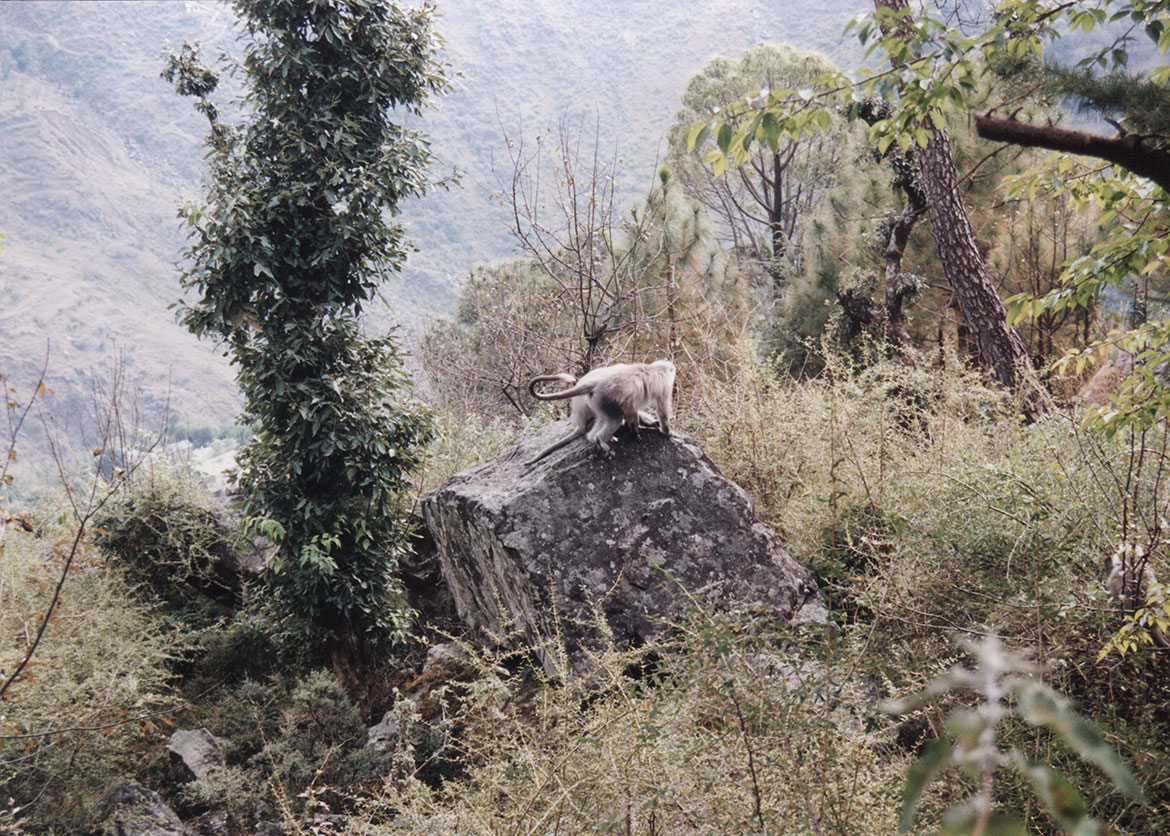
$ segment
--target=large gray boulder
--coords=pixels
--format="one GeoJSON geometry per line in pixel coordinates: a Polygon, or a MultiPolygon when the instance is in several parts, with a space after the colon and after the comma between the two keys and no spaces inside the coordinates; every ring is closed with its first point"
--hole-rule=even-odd
{"type": "Polygon", "coordinates": [[[421,500],[420,509],[436,547],[442,571],[463,620],[471,627],[499,634],[509,621],[538,653],[549,674],[558,674],[557,649],[548,645],[550,637],[562,636],[573,668],[587,669],[587,651],[602,646],[607,631],[619,648],[640,647],[660,633],[665,621],[682,614],[690,595],[720,608],[766,608],[788,618],[813,621],[823,616],[812,575],[777,542],[772,531],[754,516],[751,502],[743,490],[723,476],[697,445],[685,438],[644,430],[636,437],[624,430],[608,458],[582,438],[528,467],[522,463],[571,429],[568,421],[560,421],[523,438],[488,462],[457,475],[421,500]],[[603,616],[605,626],[599,631],[596,614],[603,616]]]}
{"type": "Polygon", "coordinates": [[[190,832],[176,814],[158,793],[132,781],[118,780],[107,789],[99,802],[96,817],[98,823],[97,830],[103,836],[189,836],[190,832]]]}

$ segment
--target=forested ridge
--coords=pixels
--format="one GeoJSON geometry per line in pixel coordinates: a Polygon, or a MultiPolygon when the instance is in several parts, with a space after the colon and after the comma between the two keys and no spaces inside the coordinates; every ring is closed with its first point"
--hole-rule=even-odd
{"type": "Polygon", "coordinates": [[[1170,830],[1170,642],[1167,336],[1170,5],[1161,0],[1003,1],[992,7],[883,0],[810,12],[709,0],[686,12],[660,3],[404,7],[376,0],[236,0],[231,4],[47,4],[0,7],[0,121],[10,127],[0,208],[7,430],[0,434],[0,834],[251,834],[1164,833],[1170,830]],[[617,422],[616,438],[573,438],[542,453],[560,406],[538,396],[605,366],[647,390],[574,401],[574,413],[617,422]],[[669,394],[638,363],[671,360],[669,394]],[[231,466],[229,488],[206,478],[210,455],[231,466]],[[701,526],[719,513],[737,521],[725,540],[701,526]],[[137,56],[108,64],[103,49],[137,56]]]}

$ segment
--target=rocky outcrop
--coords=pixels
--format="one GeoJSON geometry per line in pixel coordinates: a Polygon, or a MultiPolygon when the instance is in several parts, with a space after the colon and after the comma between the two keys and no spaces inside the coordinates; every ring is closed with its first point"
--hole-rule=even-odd
{"type": "Polygon", "coordinates": [[[267,559],[275,550],[275,546],[260,536],[245,537],[240,532],[240,506],[238,496],[233,495],[217,499],[209,510],[216,536],[209,550],[213,559],[212,569],[222,586],[238,596],[242,595],[244,587],[258,579],[263,571],[267,559]]]}
{"type": "Polygon", "coordinates": [[[177,783],[186,783],[201,778],[214,768],[224,766],[224,750],[225,742],[204,729],[176,730],[169,739],[166,748],[171,758],[170,777],[177,783]]]}
{"type": "Polygon", "coordinates": [[[442,572],[462,619],[473,628],[500,634],[509,623],[537,650],[546,669],[556,675],[558,650],[547,642],[561,636],[574,669],[587,668],[587,651],[611,639],[620,647],[639,647],[651,640],[687,606],[688,596],[721,608],[768,608],[789,619],[818,609],[813,578],[776,540],[772,531],[755,517],[747,494],[724,476],[693,442],[676,435],[668,439],[652,431],[620,436],[613,457],[604,456],[582,438],[528,467],[522,462],[569,431],[568,421],[561,421],[525,437],[493,459],[459,475],[421,500],[420,510],[436,546],[442,572]]]}
{"type": "Polygon", "coordinates": [[[98,832],[105,836],[189,836],[190,832],[175,813],[158,793],[132,781],[118,780],[106,791],[99,803],[97,812],[98,832]]]}
{"type": "Polygon", "coordinates": [[[401,556],[398,569],[410,607],[417,613],[419,622],[441,631],[454,632],[459,629],[460,623],[450,591],[444,582],[435,544],[421,516],[416,513],[411,516],[412,532],[411,549],[401,556]]]}

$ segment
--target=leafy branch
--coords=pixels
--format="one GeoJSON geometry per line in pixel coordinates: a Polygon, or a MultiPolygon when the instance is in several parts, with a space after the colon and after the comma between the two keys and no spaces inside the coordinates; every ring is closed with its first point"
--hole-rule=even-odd
{"type": "Polygon", "coordinates": [[[933,740],[907,772],[900,821],[902,831],[912,830],[925,789],[951,766],[964,770],[979,786],[978,792],[965,802],[953,806],[944,813],[944,832],[956,836],[1011,836],[1025,833],[1024,823],[1009,812],[995,808],[993,781],[996,771],[1007,768],[1026,779],[1055,822],[1068,833],[1083,836],[1108,832],[1100,822],[1090,816],[1087,806],[1068,779],[1045,762],[1031,760],[1014,747],[1001,749],[997,742],[997,729],[1004,721],[1017,717],[1032,726],[1049,729],[1082,759],[1103,771],[1119,791],[1141,802],[1144,794],[1133,774],[1102,737],[1097,729],[1073,710],[1067,698],[1035,679],[1036,668],[1022,657],[1003,648],[992,636],[978,643],[963,643],[977,661],[973,670],[958,665],[932,681],[922,693],[888,703],[885,709],[896,716],[913,712],[938,697],[953,692],[971,692],[983,700],[976,708],[955,708],[944,723],[949,736],[933,740]]]}

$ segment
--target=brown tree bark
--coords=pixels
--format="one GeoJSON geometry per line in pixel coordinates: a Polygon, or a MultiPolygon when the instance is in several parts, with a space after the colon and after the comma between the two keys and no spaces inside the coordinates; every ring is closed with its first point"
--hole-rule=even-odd
{"type": "Polygon", "coordinates": [[[1069,130],[1050,126],[1038,126],[988,115],[975,115],[975,124],[978,135],[985,139],[1029,147],[1037,147],[1099,158],[1122,167],[1137,175],[1151,180],[1170,193],[1170,151],[1143,146],[1143,137],[1131,134],[1114,137],[1105,137],[1080,131],[1069,130]]]}
{"type": "MultiPolygon", "coordinates": [[[[985,261],[979,250],[958,186],[958,181],[947,134],[928,119],[921,124],[931,134],[926,148],[919,148],[917,154],[927,206],[927,213],[936,242],[943,271],[954,292],[957,305],[975,340],[977,361],[992,377],[1007,388],[1015,390],[1020,382],[1020,368],[1027,360],[1027,352],[1017,332],[1006,324],[1006,310],[993,284],[985,261]]],[[[906,0],[874,0],[876,9],[888,8],[907,16],[911,13],[906,0]]],[[[910,38],[908,17],[902,17],[902,26],[895,25],[904,37],[910,38]]],[[[882,29],[889,35],[890,24],[885,22],[882,29]]]]}
{"type": "Polygon", "coordinates": [[[925,202],[912,190],[903,209],[895,218],[884,255],[885,279],[884,308],[880,309],[868,299],[856,296],[852,289],[837,292],[836,296],[843,312],[850,321],[849,339],[853,337],[863,326],[883,322],[887,343],[901,353],[904,360],[915,366],[912,356],[906,349],[910,347],[911,341],[905,326],[904,303],[910,289],[900,278],[903,256],[909,236],[915,222],[926,211],[925,202]]]}
{"type": "Polygon", "coordinates": [[[372,718],[372,709],[370,685],[371,666],[364,640],[354,624],[346,620],[340,627],[329,648],[332,666],[339,683],[358,707],[366,721],[371,722],[377,718],[372,718]]]}
{"type": "Polygon", "coordinates": [[[929,219],[943,269],[955,295],[956,303],[971,331],[977,360],[999,383],[1012,390],[1019,388],[1021,367],[1028,361],[1026,349],[1016,330],[1006,324],[1006,310],[995,288],[975,238],[960,194],[948,136],[928,120],[926,126],[932,135],[930,141],[918,154],[929,219]]]}
{"type": "Polygon", "coordinates": [[[900,279],[903,256],[913,226],[927,208],[911,188],[903,210],[894,222],[884,255],[885,269],[885,327],[887,341],[908,356],[904,350],[910,346],[910,338],[905,326],[903,303],[909,289],[900,279]]]}

